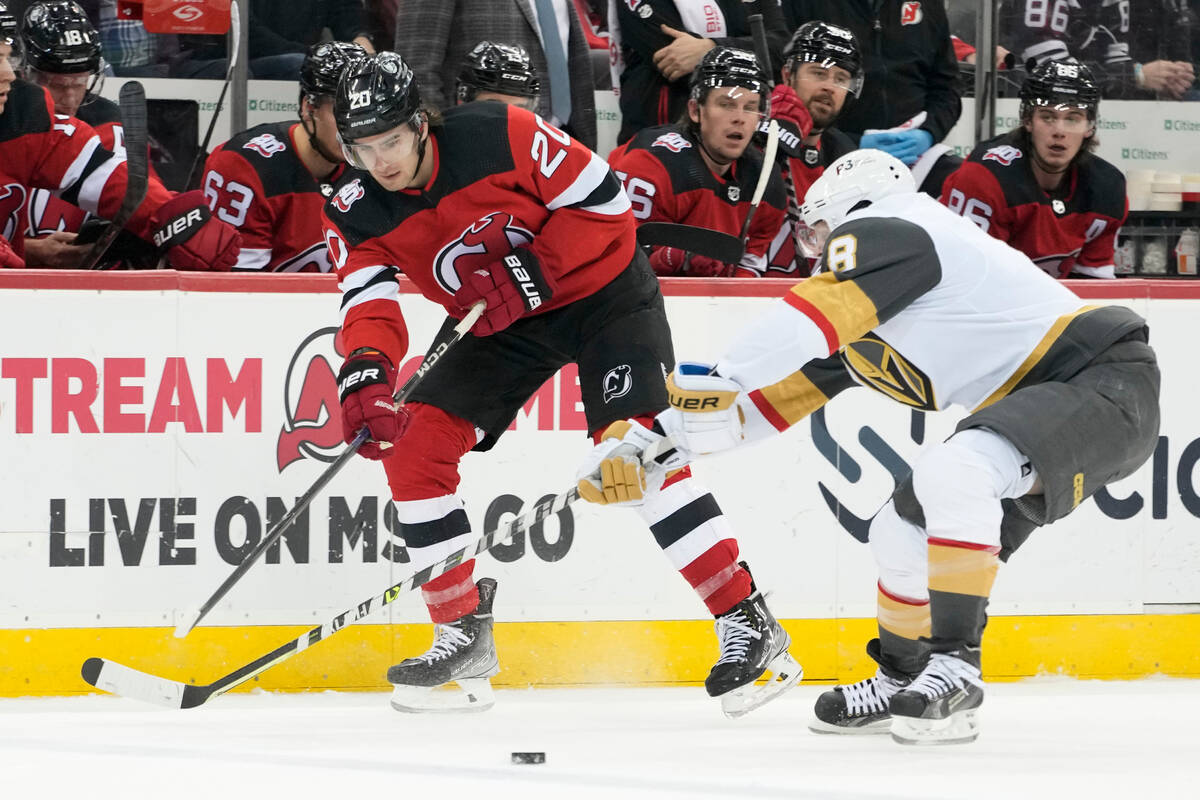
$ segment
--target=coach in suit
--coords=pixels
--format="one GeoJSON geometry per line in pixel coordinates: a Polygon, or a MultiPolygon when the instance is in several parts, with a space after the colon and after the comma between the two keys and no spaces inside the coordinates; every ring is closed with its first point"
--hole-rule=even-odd
{"type": "Polygon", "coordinates": [[[401,0],[397,13],[396,49],[414,69],[424,102],[442,109],[454,105],[454,84],[464,56],[481,40],[523,46],[530,54],[542,86],[538,114],[560,126],[590,148],[595,149],[597,142],[592,73],[589,50],[573,0],[401,0]]]}

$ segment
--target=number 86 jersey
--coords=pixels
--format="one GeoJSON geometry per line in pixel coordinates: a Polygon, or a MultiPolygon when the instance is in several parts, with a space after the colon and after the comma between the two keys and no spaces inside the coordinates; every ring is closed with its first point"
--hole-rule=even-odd
{"type": "MultiPolygon", "coordinates": [[[[321,186],[298,157],[293,137],[306,135],[298,123],[285,121],[258,125],[238,134],[213,151],[206,160],[202,187],[211,212],[220,219],[238,228],[242,236],[243,246],[234,269],[270,272],[329,272],[331,267],[319,222],[321,208],[325,199],[321,186]]],[[[325,184],[327,193],[332,186],[325,184]]]]}

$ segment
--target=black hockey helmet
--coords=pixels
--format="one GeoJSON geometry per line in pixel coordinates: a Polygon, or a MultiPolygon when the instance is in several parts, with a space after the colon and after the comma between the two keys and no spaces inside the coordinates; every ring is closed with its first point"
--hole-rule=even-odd
{"type": "Polygon", "coordinates": [[[690,98],[702,103],[712,88],[741,86],[761,95],[764,112],[770,95],[770,80],[752,52],[720,45],[708,50],[692,73],[690,85],[690,98]]]}
{"type": "Polygon", "coordinates": [[[1047,107],[1059,109],[1075,108],[1086,110],[1090,120],[1096,118],[1100,97],[1100,89],[1089,68],[1073,59],[1047,60],[1030,70],[1019,92],[1021,119],[1029,119],[1035,107],[1047,107]]]}
{"type": "Polygon", "coordinates": [[[26,63],[31,67],[44,73],[88,73],[99,75],[102,71],[100,36],[81,7],[70,0],[43,0],[29,6],[24,13],[21,31],[26,63]]]}
{"type": "Polygon", "coordinates": [[[342,74],[334,100],[334,113],[340,137],[346,142],[383,133],[403,124],[410,124],[419,129],[421,113],[421,100],[418,85],[411,69],[399,54],[387,50],[374,55],[351,62],[342,74]]]}
{"type": "Polygon", "coordinates": [[[528,53],[522,46],[481,41],[465,56],[456,83],[456,95],[459,102],[468,102],[475,99],[479,92],[489,92],[536,99],[540,93],[540,85],[528,53]]]}
{"type": "Polygon", "coordinates": [[[799,63],[816,63],[827,68],[836,66],[849,72],[852,77],[848,91],[856,97],[860,94],[864,80],[863,63],[860,50],[855,36],[849,29],[840,26],[818,21],[811,21],[800,26],[795,32],[783,51],[785,65],[794,70],[799,63]]]}
{"type": "Polygon", "coordinates": [[[299,79],[301,96],[314,103],[322,97],[333,97],[336,93],[340,77],[345,69],[351,62],[368,56],[366,50],[356,43],[330,41],[317,43],[309,48],[301,65],[299,79]]]}

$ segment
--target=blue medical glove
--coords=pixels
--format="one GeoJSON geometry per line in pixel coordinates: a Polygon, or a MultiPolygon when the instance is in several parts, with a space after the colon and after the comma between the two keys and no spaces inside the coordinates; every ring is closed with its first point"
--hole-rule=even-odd
{"type": "Polygon", "coordinates": [[[914,129],[868,134],[861,137],[860,147],[879,149],[890,154],[905,164],[910,166],[916,162],[922,154],[932,146],[933,142],[932,134],[921,128],[914,129]]]}

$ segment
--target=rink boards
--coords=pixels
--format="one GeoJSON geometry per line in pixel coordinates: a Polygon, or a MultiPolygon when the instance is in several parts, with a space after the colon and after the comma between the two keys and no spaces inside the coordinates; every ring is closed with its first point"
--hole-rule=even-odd
{"type": "MultiPolygon", "coordinates": [[[[32,272],[0,274],[0,430],[6,496],[0,534],[0,696],[88,691],[77,672],[84,657],[106,656],[177,679],[210,681],[389,587],[411,573],[380,466],[357,458],[330,484],[293,529],[185,641],[171,638],[171,629],[214,590],[266,530],[311,485],[342,445],[334,382],[339,299],[331,276],[215,276],[162,273],[82,276],[32,272]]],[[[1075,283],[1081,297],[1129,305],[1148,318],[1164,374],[1162,439],[1152,463],[1033,538],[996,580],[984,671],[998,679],[1049,672],[1089,676],[1200,675],[1200,535],[1200,486],[1194,476],[1200,445],[1193,370],[1200,288],[1186,282],[1075,283]]],[[[737,529],[742,551],[777,615],[786,620],[808,679],[829,680],[862,674],[874,610],[874,566],[862,538],[865,525],[923,444],[947,436],[958,416],[915,413],[856,388],[772,442],[696,465],[737,529]]],[[[503,670],[497,684],[675,683],[700,681],[716,655],[711,619],[632,512],[574,506],[481,559],[475,573],[500,579],[496,611],[503,670]]],[[[480,531],[568,487],[587,447],[576,372],[568,368],[539,391],[494,451],[465,458],[461,491],[474,527],[480,531]]],[[[263,676],[254,685],[269,688],[377,688],[387,664],[425,648],[429,635],[423,606],[414,592],[263,676]]],[[[716,356],[729,336],[782,294],[787,281],[666,281],[677,356],[698,361],[716,356]]],[[[439,308],[408,292],[401,297],[415,354],[421,351],[443,319],[439,308]]]]}

